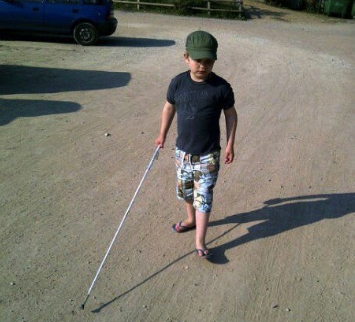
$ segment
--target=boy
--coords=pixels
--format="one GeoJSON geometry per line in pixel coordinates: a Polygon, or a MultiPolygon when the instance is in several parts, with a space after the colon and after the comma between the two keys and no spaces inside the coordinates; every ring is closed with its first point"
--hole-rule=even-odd
{"type": "Polygon", "coordinates": [[[186,42],[186,51],[183,58],[189,67],[188,71],[180,74],[171,81],[167,95],[167,99],[162,112],[162,121],[159,135],[154,144],[163,148],[171,124],[176,112],[178,132],[176,144],[177,194],[179,199],[185,201],[187,214],[187,219],[176,224],[172,227],[175,232],[180,233],[196,228],[196,254],[202,258],[208,258],[213,254],[206,246],[205,239],[212,205],[213,191],[218,175],[220,155],[220,137],[219,118],[223,109],[226,123],[227,141],[224,157],[225,164],[230,164],[234,158],[234,143],[237,124],[237,115],[234,105],[234,95],[231,85],[211,71],[217,58],[217,40],[210,34],[204,31],[196,31],[188,35],[186,42]]]}

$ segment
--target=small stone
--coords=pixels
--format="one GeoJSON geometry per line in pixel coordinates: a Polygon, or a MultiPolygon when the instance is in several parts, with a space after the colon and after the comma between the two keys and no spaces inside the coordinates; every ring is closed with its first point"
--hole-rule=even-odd
{"type": "Polygon", "coordinates": [[[184,266],[184,269],[189,269],[189,266],[184,266]]]}
{"type": "Polygon", "coordinates": [[[107,137],[111,135],[111,134],[106,132],[105,135],[107,137]]]}
{"type": "Polygon", "coordinates": [[[289,312],[292,310],[288,308],[287,309],[286,307],[286,311],[289,312]]]}
{"type": "Polygon", "coordinates": [[[278,303],[277,305],[276,303],[275,306],[274,304],[272,308],[275,309],[279,307],[278,303]]]}
{"type": "Polygon", "coordinates": [[[17,285],[13,282],[10,282],[11,287],[12,286],[17,285]]]}

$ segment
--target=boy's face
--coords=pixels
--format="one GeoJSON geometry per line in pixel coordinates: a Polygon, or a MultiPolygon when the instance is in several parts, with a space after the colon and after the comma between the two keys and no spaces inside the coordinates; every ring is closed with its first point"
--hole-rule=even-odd
{"type": "Polygon", "coordinates": [[[212,70],[215,62],[215,60],[207,58],[199,59],[193,59],[186,54],[184,55],[185,61],[188,65],[190,69],[191,75],[191,77],[194,81],[199,82],[205,81],[208,77],[212,70]]]}

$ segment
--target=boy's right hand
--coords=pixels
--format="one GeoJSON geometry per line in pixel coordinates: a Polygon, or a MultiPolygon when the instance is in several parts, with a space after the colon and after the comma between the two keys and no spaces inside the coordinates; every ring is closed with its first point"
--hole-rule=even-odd
{"type": "Polygon", "coordinates": [[[155,145],[156,147],[161,146],[159,147],[164,148],[165,138],[163,136],[159,135],[157,139],[155,141],[155,145]]]}

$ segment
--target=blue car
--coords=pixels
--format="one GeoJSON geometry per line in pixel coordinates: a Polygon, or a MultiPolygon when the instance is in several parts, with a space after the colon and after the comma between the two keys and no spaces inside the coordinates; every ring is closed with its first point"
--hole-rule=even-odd
{"type": "Polygon", "coordinates": [[[100,36],[105,36],[113,34],[117,27],[117,20],[114,16],[113,4],[112,0],[0,0],[0,30],[21,31],[28,33],[36,33],[34,32],[62,35],[73,35],[76,42],[82,45],[94,45],[100,36]]]}

